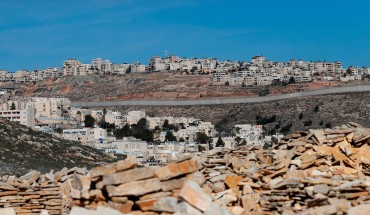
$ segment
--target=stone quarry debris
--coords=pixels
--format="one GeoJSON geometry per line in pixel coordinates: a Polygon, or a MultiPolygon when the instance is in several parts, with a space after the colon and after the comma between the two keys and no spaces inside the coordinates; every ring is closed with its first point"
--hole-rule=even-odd
{"type": "Polygon", "coordinates": [[[288,135],[270,149],[264,149],[258,146],[249,147],[245,146],[234,149],[215,150],[202,154],[184,158],[161,167],[137,167],[135,160],[127,160],[94,168],[88,172],[82,168],[64,169],[55,173],[42,174],[34,171],[20,177],[2,176],[0,182],[0,213],[9,214],[109,214],[234,214],[368,214],[370,209],[370,130],[354,123],[349,123],[333,129],[318,129],[295,133],[288,135]]]}

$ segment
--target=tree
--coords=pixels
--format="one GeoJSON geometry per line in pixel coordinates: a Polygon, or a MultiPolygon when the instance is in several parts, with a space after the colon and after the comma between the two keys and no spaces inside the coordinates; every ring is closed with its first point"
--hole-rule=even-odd
{"type": "Polygon", "coordinates": [[[294,84],[295,82],[295,78],[292,76],[291,76],[288,83],[290,84],[294,84]]]}
{"type": "Polygon", "coordinates": [[[201,132],[197,132],[196,137],[196,141],[199,143],[203,144],[208,142],[209,138],[205,133],[201,132]]]}
{"type": "Polygon", "coordinates": [[[235,140],[237,143],[238,146],[239,144],[242,139],[238,136],[235,138],[235,140]]]}
{"type": "Polygon", "coordinates": [[[315,112],[318,112],[319,110],[319,106],[317,104],[314,109],[315,112]]]}
{"type": "Polygon", "coordinates": [[[229,82],[227,82],[229,81],[225,82],[225,86],[229,86],[229,82]]]}
{"type": "Polygon", "coordinates": [[[148,129],[144,129],[141,133],[142,134],[138,137],[145,141],[149,142],[153,141],[153,139],[154,135],[152,131],[148,129]]]}
{"type": "Polygon", "coordinates": [[[167,131],[165,136],[165,140],[168,141],[177,141],[176,137],[175,137],[171,131],[167,131]]]}
{"type": "Polygon", "coordinates": [[[285,134],[289,132],[291,130],[292,124],[293,123],[290,123],[286,125],[280,129],[280,132],[285,134]]]}
{"type": "Polygon", "coordinates": [[[121,138],[131,136],[131,130],[129,125],[127,124],[125,124],[122,128],[118,129],[114,132],[114,136],[117,138],[121,138]]]}
{"type": "Polygon", "coordinates": [[[309,121],[305,121],[303,122],[304,126],[311,126],[312,124],[312,120],[307,120],[309,121]]]}
{"type": "Polygon", "coordinates": [[[225,144],[221,137],[219,137],[216,143],[216,147],[224,147],[225,145],[225,144]]]}
{"type": "Polygon", "coordinates": [[[165,131],[167,129],[169,125],[169,122],[166,118],[162,126],[162,127],[165,131]]]}
{"type": "Polygon", "coordinates": [[[172,124],[169,124],[168,120],[166,119],[163,124],[162,126],[163,130],[172,130],[177,131],[179,130],[178,127],[172,124]]]}
{"type": "Polygon", "coordinates": [[[247,144],[247,141],[244,139],[240,144],[239,146],[243,146],[247,144]]]}
{"type": "Polygon", "coordinates": [[[143,118],[139,120],[137,124],[138,129],[139,128],[144,128],[142,129],[147,128],[147,120],[144,118],[143,118]]]}
{"type": "Polygon", "coordinates": [[[84,121],[85,127],[94,127],[95,123],[95,119],[90,115],[85,115],[85,119],[84,121]]]}
{"type": "Polygon", "coordinates": [[[332,126],[330,122],[329,122],[325,124],[325,127],[328,128],[332,128],[332,126]]]}
{"type": "Polygon", "coordinates": [[[10,110],[16,110],[16,106],[14,102],[12,102],[10,110]]]}
{"type": "Polygon", "coordinates": [[[298,118],[301,119],[303,118],[303,113],[300,113],[298,118]]]}
{"type": "Polygon", "coordinates": [[[63,134],[63,129],[61,127],[57,127],[59,128],[55,129],[55,132],[59,134],[63,134]]]}

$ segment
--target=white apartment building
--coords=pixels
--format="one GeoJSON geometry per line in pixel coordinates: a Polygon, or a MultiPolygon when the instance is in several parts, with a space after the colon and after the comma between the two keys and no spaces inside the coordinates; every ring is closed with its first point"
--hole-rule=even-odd
{"type": "Polygon", "coordinates": [[[126,121],[124,117],[120,111],[114,111],[108,110],[105,116],[105,122],[112,124],[115,124],[116,127],[120,127],[124,125],[125,121],[126,121]]]}
{"type": "Polygon", "coordinates": [[[35,97],[31,97],[31,101],[35,110],[35,118],[62,118],[64,114],[64,110],[70,107],[70,100],[66,98],[53,98],[35,97]]]}
{"type": "Polygon", "coordinates": [[[240,125],[235,125],[235,134],[236,136],[246,140],[247,141],[247,145],[257,145],[261,144],[260,138],[262,134],[263,130],[261,125],[242,124],[238,124],[240,125]]]}
{"type": "Polygon", "coordinates": [[[127,63],[123,64],[111,64],[111,68],[112,74],[118,75],[122,75],[127,73],[130,69],[131,64],[126,64],[127,63]]]}
{"type": "Polygon", "coordinates": [[[20,70],[18,71],[17,71],[13,73],[13,77],[17,79],[27,77],[29,74],[30,73],[26,70],[20,70]]]}
{"type": "Polygon", "coordinates": [[[199,130],[198,129],[196,126],[190,126],[184,129],[180,129],[176,132],[173,132],[173,133],[177,140],[184,139],[186,141],[192,142],[196,139],[196,135],[199,130]]]}
{"type": "Polygon", "coordinates": [[[273,77],[268,74],[264,73],[258,73],[256,78],[257,84],[258,85],[269,85],[271,84],[273,79],[271,78],[273,77]]]}
{"type": "Polygon", "coordinates": [[[121,140],[116,140],[111,143],[116,147],[116,153],[126,155],[128,159],[133,158],[137,160],[138,164],[141,164],[145,162],[147,158],[148,143],[145,141],[140,140],[133,137],[125,137],[121,140]]]}
{"type": "Polygon", "coordinates": [[[69,59],[63,62],[63,66],[62,70],[63,76],[71,76],[77,74],[77,70],[79,65],[82,63],[75,59],[69,59]]]}
{"type": "Polygon", "coordinates": [[[259,56],[252,57],[251,62],[253,65],[258,65],[256,66],[262,67],[265,62],[267,61],[266,58],[261,55],[259,56]]]}
{"type": "Polygon", "coordinates": [[[138,73],[145,72],[145,65],[143,65],[138,62],[133,62],[131,65],[131,70],[130,68],[131,73],[138,73]]]}
{"type": "Polygon", "coordinates": [[[77,75],[80,76],[84,76],[89,74],[89,72],[91,65],[89,64],[81,64],[77,67],[77,71],[73,71],[76,72],[72,75],[77,76],[77,75]]]}
{"type": "Polygon", "coordinates": [[[228,83],[230,80],[230,74],[226,74],[225,72],[216,72],[212,74],[212,84],[215,85],[225,85],[227,81],[228,83]]]}
{"type": "Polygon", "coordinates": [[[28,109],[18,110],[0,110],[0,118],[6,119],[10,121],[19,122],[19,123],[28,127],[34,128],[35,126],[35,121],[34,110],[31,108],[26,108],[28,109]]]}
{"type": "Polygon", "coordinates": [[[216,127],[210,122],[206,122],[200,121],[197,127],[198,129],[197,133],[198,132],[204,133],[208,136],[215,136],[216,132],[214,128],[216,127]]]}
{"type": "Polygon", "coordinates": [[[64,129],[63,132],[63,138],[68,140],[77,141],[78,141],[85,144],[86,143],[92,142],[95,141],[102,141],[106,139],[107,137],[107,133],[105,129],[99,128],[82,128],[80,129],[64,129]]]}
{"type": "Polygon", "coordinates": [[[158,127],[162,127],[162,126],[164,123],[166,119],[165,117],[146,117],[147,121],[148,124],[150,129],[155,129],[158,125],[158,127]]]}
{"type": "Polygon", "coordinates": [[[186,149],[186,145],[185,143],[171,142],[165,142],[158,145],[149,145],[148,148],[148,157],[152,157],[156,160],[160,161],[160,163],[168,163],[177,159],[182,155],[183,155],[186,149]]]}
{"type": "Polygon", "coordinates": [[[21,110],[29,108],[33,108],[34,110],[34,115],[36,119],[39,118],[62,118],[64,115],[67,108],[70,107],[70,102],[71,101],[66,98],[55,98],[35,97],[31,97],[27,98],[18,100],[10,100],[1,104],[0,109],[5,110],[10,110],[12,106],[13,102],[15,104],[16,108],[21,110]]]}

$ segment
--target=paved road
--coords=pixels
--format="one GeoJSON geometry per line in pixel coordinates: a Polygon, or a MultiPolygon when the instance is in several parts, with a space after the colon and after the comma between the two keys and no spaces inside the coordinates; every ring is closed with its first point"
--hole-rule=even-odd
{"type": "Polygon", "coordinates": [[[200,100],[136,100],[114,101],[87,102],[72,102],[72,106],[79,107],[100,107],[123,106],[183,106],[206,105],[233,104],[244,103],[255,103],[273,101],[292,98],[301,97],[321,95],[336,94],[346,93],[361,92],[370,92],[370,85],[359,85],[357,86],[351,86],[331,88],[309,91],[278,95],[261,97],[230,98],[198,99],[200,100]]]}

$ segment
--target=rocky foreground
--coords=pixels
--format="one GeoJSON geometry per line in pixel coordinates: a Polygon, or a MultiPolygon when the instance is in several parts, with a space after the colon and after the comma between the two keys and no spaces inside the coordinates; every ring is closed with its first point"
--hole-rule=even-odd
{"type": "Polygon", "coordinates": [[[162,167],[153,167],[137,168],[135,160],[125,160],[103,166],[95,167],[89,171],[81,168],[64,169],[58,172],[43,175],[35,171],[21,177],[5,176],[1,177],[0,190],[0,208],[5,208],[10,215],[12,208],[18,214],[82,214],[251,214],[370,214],[370,129],[354,123],[349,123],[333,129],[322,129],[297,132],[286,136],[283,140],[267,150],[260,147],[243,147],[231,150],[213,151],[206,155],[186,157],[162,167]]]}

